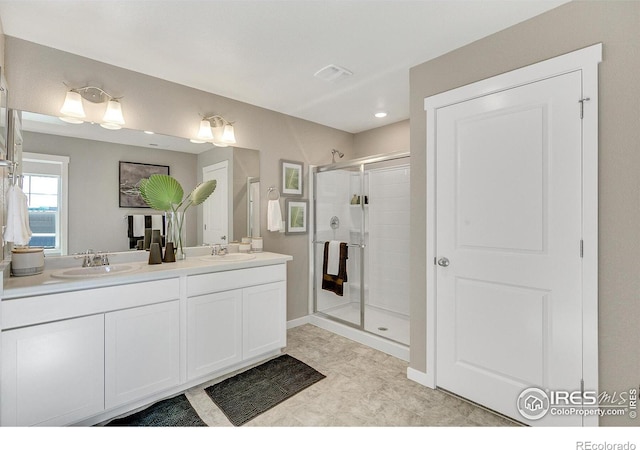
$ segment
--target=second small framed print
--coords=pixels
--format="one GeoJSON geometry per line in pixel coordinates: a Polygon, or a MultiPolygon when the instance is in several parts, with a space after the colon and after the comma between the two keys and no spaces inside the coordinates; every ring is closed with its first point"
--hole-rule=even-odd
{"type": "Polygon", "coordinates": [[[304,164],[300,162],[284,160],[280,160],[281,166],[281,195],[286,196],[303,196],[303,172],[304,164]]]}
{"type": "Polygon", "coordinates": [[[308,200],[304,200],[286,199],[285,204],[286,223],[285,234],[289,235],[292,234],[303,234],[307,233],[308,204],[308,200]]]}

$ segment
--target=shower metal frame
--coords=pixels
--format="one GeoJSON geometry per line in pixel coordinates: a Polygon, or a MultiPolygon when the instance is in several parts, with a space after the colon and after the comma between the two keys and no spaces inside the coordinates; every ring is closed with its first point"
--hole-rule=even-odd
{"type": "MultiPolygon", "coordinates": [[[[410,152],[397,152],[393,153],[382,154],[318,166],[311,166],[313,193],[313,231],[311,241],[312,252],[311,257],[313,295],[312,312],[313,313],[350,327],[366,332],[365,327],[365,290],[364,286],[365,264],[364,254],[366,249],[365,240],[365,201],[360,202],[362,218],[360,228],[359,244],[348,244],[349,247],[360,248],[360,323],[356,324],[317,310],[317,284],[316,279],[318,271],[316,265],[318,254],[318,245],[325,242],[317,240],[317,216],[316,212],[317,196],[317,178],[315,174],[336,170],[353,168],[359,166],[360,180],[360,191],[364,196],[365,180],[365,165],[396,160],[410,157],[410,152]]],[[[385,339],[392,340],[378,334],[372,333],[385,339]]]]}

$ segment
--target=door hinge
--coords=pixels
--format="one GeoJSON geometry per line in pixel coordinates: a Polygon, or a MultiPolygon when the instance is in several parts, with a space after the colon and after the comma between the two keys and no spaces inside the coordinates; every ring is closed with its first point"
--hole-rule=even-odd
{"type": "Polygon", "coordinates": [[[590,101],[590,98],[588,97],[584,97],[586,98],[583,98],[578,101],[580,104],[580,119],[583,119],[584,117],[584,104],[586,101],[590,101]]]}
{"type": "Polygon", "coordinates": [[[435,256],[433,261],[434,265],[437,265],[437,259],[435,256]]]}
{"type": "Polygon", "coordinates": [[[582,240],[580,240],[580,257],[583,258],[584,254],[584,241],[582,240]]]}

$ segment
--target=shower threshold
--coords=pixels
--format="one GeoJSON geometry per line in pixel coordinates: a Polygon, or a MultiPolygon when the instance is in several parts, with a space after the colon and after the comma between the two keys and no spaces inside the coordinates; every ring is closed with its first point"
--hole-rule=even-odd
{"type": "Polygon", "coordinates": [[[408,362],[409,360],[409,346],[392,340],[375,333],[357,328],[353,325],[338,319],[334,318],[324,313],[318,312],[310,316],[310,323],[326,330],[360,343],[408,362]]]}

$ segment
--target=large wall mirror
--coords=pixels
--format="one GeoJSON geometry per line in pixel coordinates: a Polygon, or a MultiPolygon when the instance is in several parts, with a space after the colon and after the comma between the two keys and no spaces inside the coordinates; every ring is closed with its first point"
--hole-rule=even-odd
{"type": "Polygon", "coordinates": [[[250,201],[259,203],[259,190],[251,197],[248,193],[247,178],[259,178],[260,151],[235,147],[217,148],[211,144],[195,144],[186,139],[125,129],[108,131],[93,123],[68,124],[55,117],[26,112],[15,114],[21,119],[23,150],[28,156],[22,161],[23,187],[30,200],[30,211],[42,213],[34,219],[34,234],[38,234],[38,242],[56,242],[51,236],[52,230],[65,230],[59,223],[67,216],[67,238],[64,246],[49,250],[53,254],[75,254],[91,249],[103,251],[129,251],[131,244],[131,216],[148,216],[162,214],[147,208],[119,208],[119,161],[125,161],[168,166],[171,175],[179,181],[187,193],[203,178],[203,168],[227,160],[227,183],[220,183],[213,196],[202,205],[189,208],[186,221],[188,246],[216,243],[204,241],[203,230],[207,224],[225,215],[223,210],[226,205],[226,241],[237,240],[249,235],[259,235],[259,230],[249,231],[249,223],[259,223],[259,218],[251,221],[247,216],[257,209],[248,207],[250,201]],[[66,161],[66,173],[57,174],[56,170],[66,161]],[[35,221],[48,215],[47,220],[35,221]]]}

